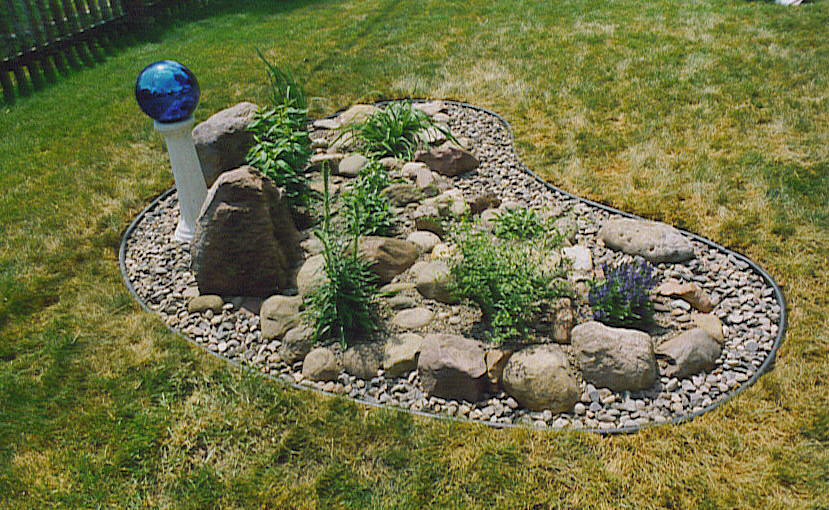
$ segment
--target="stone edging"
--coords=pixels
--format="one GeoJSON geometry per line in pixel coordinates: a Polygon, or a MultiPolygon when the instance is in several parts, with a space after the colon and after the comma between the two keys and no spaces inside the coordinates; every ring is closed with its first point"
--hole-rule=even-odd
{"type": "MultiPolygon", "coordinates": [[[[693,233],[679,229],[683,234],[718,251],[728,254],[745,263],[765,280],[767,284],[773,288],[775,299],[780,308],[780,316],[777,335],[773,345],[766,358],[749,379],[735,387],[724,396],[698,411],[675,417],[666,423],[678,424],[695,418],[727,402],[753,384],[763,374],[773,368],[778,350],[782,344],[787,325],[787,311],[785,299],[782,290],[768,273],[750,259],[740,254],[693,233]]],[[[151,202],[129,225],[122,236],[119,251],[119,266],[127,289],[144,310],[153,312],[145,302],[139,297],[128,276],[126,265],[126,256],[127,242],[135,228],[139,225],[146,214],[156,208],[158,204],[175,192],[174,187],[167,190],[151,202]]],[[[549,190],[601,210],[633,219],[643,219],[634,215],[575,195],[556,187],[545,181],[524,165],[518,157],[518,168],[549,190]]],[[[238,367],[298,389],[311,390],[334,396],[324,391],[264,373],[221,354],[204,348],[187,335],[167,325],[170,331],[217,357],[238,367]]],[[[409,409],[353,398],[351,399],[363,404],[433,418],[467,422],[480,422],[480,421],[409,409]]],[[[451,100],[443,100],[444,103],[480,111],[497,118],[506,130],[515,151],[514,135],[510,124],[500,115],[481,107],[451,100]]],[[[635,432],[644,427],[656,425],[654,422],[647,424],[607,429],[567,428],[573,430],[599,433],[605,435],[635,432]]],[[[515,427],[525,427],[525,425],[510,423],[494,423],[487,421],[487,425],[498,428],[515,427]]],[[[383,101],[375,104],[381,106],[393,101],[383,101]]],[[[413,102],[425,102],[425,99],[414,99],[413,102]]],[[[326,118],[335,117],[339,111],[326,118]]]]}

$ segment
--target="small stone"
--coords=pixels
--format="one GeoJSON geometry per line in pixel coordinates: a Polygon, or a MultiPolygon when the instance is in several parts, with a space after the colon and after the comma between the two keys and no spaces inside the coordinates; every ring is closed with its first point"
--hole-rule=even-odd
{"type": "Polygon", "coordinates": [[[426,326],[434,319],[434,312],[426,308],[419,307],[401,311],[396,314],[392,320],[392,324],[403,329],[418,329],[426,326]]]}
{"type": "Polygon", "coordinates": [[[187,307],[190,313],[202,313],[208,310],[212,311],[214,313],[220,313],[224,304],[222,297],[217,295],[200,295],[190,300],[187,307]]]}

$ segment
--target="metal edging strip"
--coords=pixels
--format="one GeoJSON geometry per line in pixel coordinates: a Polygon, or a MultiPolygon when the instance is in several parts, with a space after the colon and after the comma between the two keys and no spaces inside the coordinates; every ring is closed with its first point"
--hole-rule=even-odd
{"type": "MultiPolygon", "coordinates": [[[[597,433],[601,435],[611,435],[633,433],[645,428],[670,424],[678,424],[695,419],[729,401],[755,383],[761,375],[772,369],[787,328],[787,309],[784,294],[774,279],[761,267],[745,256],[691,232],[679,229],[682,233],[714,249],[730,255],[747,264],[755,271],[773,288],[776,301],[780,307],[780,317],[777,336],[771,350],[764,361],[751,378],[701,410],[674,418],[661,424],[654,423],[609,429],[595,429],[567,427],[561,428],[548,427],[539,430],[559,430],[597,433]]],[[[297,389],[346,398],[371,407],[380,408],[426,417],[463,423],[483,424],[495,428],[519,428],[532,429],[532,426],[510,423],[496,423],[418,411],[334,394],[277,377],[205,348],[180,331],[165,324],[169,330],[204,351],[237,367],[297,389]]],[[[634,219],[645,219],[640,217],[591,200],[582,198],[561,189],[544,180],[524,165],[517,152],[514,135],[511,125],[500,115],[485,108],[451,100],[440,100],[444,103],[479,111],[495,117],[506,129],[520,169],[548,189],[604,211],[634,219]]],[[[145,311],[155,313],[138,295],[128,277],[125,258],[127,241],[132,233],[147,213],[157,207],[159,203],[176,191],[174,186],[154,199],[129,225],[122,236],[119,251],[119,264],[124,282],[129,292],[145,311]]],[[[429,102],[433,99],[410,99],[416,103],[429,102]]],[[[379,106],[394,102],[387,100],[374,103],[379,106]]],[[[324,118],[332,118],[346,109],[342,109],[324,118]]]]}

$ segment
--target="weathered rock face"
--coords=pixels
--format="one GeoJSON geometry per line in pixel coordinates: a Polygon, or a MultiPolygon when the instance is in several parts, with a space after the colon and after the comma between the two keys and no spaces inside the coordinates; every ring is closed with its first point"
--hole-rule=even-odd
{"type": "Polygon", "coordinates": [[[415,156],[416,161],[422,162],[427,164],[431,170],[446,176],[455,176],[476,169],[479,165],[479,161],[471,153],[448,142],[440,146],[426,150],[418,151],[415,156]]]}
{"type": "Polygon", "coordinates": [[[575,281],[591,280],[593,277],[593,264],[591,251],[588,247],[580,245],[570,247],[566,247],[562,249],[563,256],[570,260],[572,263],[570,275],[570,280],[575,281]]]}
{"type": "Polygon", "coordinates": [[[303,300],[301,296],[291,296],[276,295],[270,297],[263,302],[260,309],[260,320],[261,334],[263,339],[268,340],[276,338],[280,338],[289,330],[299,325],[301,321],[300,315],[299,315],[303,300]]]}
{"type": "Polygon", "coordinates": [[[716,365],[716,361],[721,353],[721,347],[718,341],[701,328],[695,328],[662,343],[655,350],[656,354],[668,358],[670,363],[664,374],[671,377],[682,378],[713,369],[716,365]]]}
{"type": "Polygon", "coordinates": [[[307,354],[303,362],[302,375],[307,379],[314,381],[331,381],[336,380],[340,372],[340,364],[334,352],[328,348],[322,347],[314,349],[307,354]]]}
{"type": "Polygon", "coordinates": [[[453,304],[459,301],[451,292],[449,288],[451,275],[449,266],[443,261],[436,260],[429,262],[419,262],[413,266],[412,271],[416,276],[416,288],[421,295],[428,299],[433,299],[442,303],[453,304]]]}
{"type": "Polygon", "coordinates": [[[535,411],[549,409],[553,412],[571,412],[580,395],[579,386],[573,375],[565,353],[556,345],[545,344],[526,348],[512,355],[503,371],[502,384],[506,392],[524,406],[535,411]]]}
{"type": "Polygon", "coordinates": [[[221,173],[238,167],[244,164],[247,153],[254,144],[253,134],[247,129],[249,124],[253,121],[258,106],[248,102],[244,102],[218,112],[195,127],[192,134],[198,156],[207,186],[211,187],[221,173]]]}
{"type": "Polygon", "coordinates": [[[210,189],[197,222],[194,239],[191,245],[191,267],[202,294],[267,297],[294,286],[292,271],[300,256],[299,234],[295,227],[288,207],[282,200],[282,195],[274,183],[252,167],[245,166],[222,174],[210,189]]]}
{"type": "Polygon", "coordinates": [[[424,338],[423,345],[418,362],[418,370],[423,388],[428,395],[448,399],[477,401],[482,398],[487,385],[486,366],[484,359],[484,350],[481,343],[458,335],[444,334],[432,334],[424,338]]]}
{"type": "Polygon", "coordinates": [[[585,380],[599,387],[605,387],[615,391],[638,390],[650,387],[658,377],[658,371],[652,341],[649,335],[641,331],[609,327],[596,321],[591,321],[576,326],[571,333],[571,341],[576,358],[585,380]]]}
{"type": "Polygon", "coordinates": [[[394,238],[373,236],[360,237],[358,251],[370,264],[371,271],[378,276],[379,281],[384,284],[389,282],[396,276],[412,266],[419,256],[419,249],[417,245],[411,242],[394,238]]]}
{"type": "Polygon", "coordinates": [[[679,282],[675,280],[669,280],[659,285],[654,292],[667,296],[677,296],[684,300],[697,310],[704,313],[710,312],[714,309],[714,305],[710,298],[698,284],[693,282],[679,282]]]}
{"type": "Polygon", "coordinates": [[[633,255],[640,255],[652,263],[670,262],[674,263],[686,261],[694,258],[693,248],[689,240],[682,235],[677,229],[663,223],[623,218],[610,220],[603,225],[599,232],[599,236],[609,248],[633,255]]]}
{"type": "Polygon", "coordinates": [[[345,351],[342,362],[345,371],[354,376],[364,379],[370,379],[376,376],[378,371],[382,364],[383,358],[383,352],[381,346],[374,343],[368,343],[354,345],[345,351]]]}
{"type": "Polygon", "coordinates": [[[496,388],[500,385],[504,369],[509,359],[514,352],[510,350],[500,349],[491,349],[485,353],[485,362],[487,369],[487,376],[491,387],[496,388]]]}
{"type": "Polygon", "coordinates": [[[417,368],[419,355],[421,350],[424,339],[420,336],[412,333],[405,333],[398,336],[391,337],[386,343],[384,347],[384,354],[383,367],[387,377],[396,377],[407,373],[417,368]]]}

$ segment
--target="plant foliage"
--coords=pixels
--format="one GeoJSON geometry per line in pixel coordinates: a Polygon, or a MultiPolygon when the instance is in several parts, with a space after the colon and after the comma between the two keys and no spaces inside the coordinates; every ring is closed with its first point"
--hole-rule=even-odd
{"type": "Polygon", "coordinates": [[[307,207],[314,196],[304,172],[311,155],[311,142],[308,130],[307,104],[303,90],[292,76],[267,60],[257,48],[257,54],[265,64],[270,84],[272,108],[258,111],[248,129],[254,134],[254,145],[247,154],[247,162],[258,169],[282,188],[287,202],[294,212],[300,207],[307,207]]]}
{"type": "Polygon", "coordinates": [[[380,192],[390,184],[388,173],[384,166],[375,160],[370,160],[366,166],[361,170],[352,189],[342,197],[348,232],[354,236],[367,235],[387,235],[392,231],[396,223],[389,199],[380,192]]]}
{"type": "Polygon", "coordinates": [[[350,136],[360,151],[371,157],[380,158],[389,156],[411,160],[422,142],[421,136],[424,130],[434,128],[440,131],[451,140],[455,140],[454,136],[445,128],[436,124],[429,116],[420,110],[413,107],[411,101],[391,102],[386,107],[375,112],[361,122],[356,122],[343,127],[339,137],[350,136]]]}
{"type": "Polygon", "coordinates": [[[610,326],[635,326],[644,324],[652,319],[653,308],[649,294],[651,289],[655,287],[658,282],[658,277],[654,274],[652,265],[642,259],[631,263],[623,263],[612,267],[607,264],[602,265],[606,280],[590,283],[589,302],[593,312],[593,318],[610,326]]]}
{"type": "Polygon", "coordinates": [[[494,240],[488,234],[466,228],[460,234],[455,236],[459,249],[458,257],[452,262],[450,288],[457,297],[478,306],[483,314],[483,319],[492,326],[491,340],[498,342],[526,340],[532,321],[542,310],[544,305],[568,293],[563,268],[545,268],[541,258],[546,248],[538,250],[525,244],[494,240]]]}
{"type": "Polygon", "coordinates": [[[307,312],[314,323],[314,340],[319,343],[328,340],[338,340],[344,347],[359,336],[377,330],[377,324],[374,298],[376,294],[375,277],[366,261],[359,256],[357,244],[358,236],[354,235],[348,243],[337,239],[332,232],[330,220],[331,215],[328,188],[328,170],[326,166],[323,170],[324,187],[322,228],[315,230],[314,234],[323,245],[324,268],[327,278],[325,282],[308,296],[308,305],[307,312]]]}
{"type": "Polygon", "coordinates": [[[549,221],[542,218],[535,210],[527,208],[517,208],[500,213],[494,220],[495,225],[494,232],[497,237],[504,239],[508,239],[527,240],[536,238],[554,229],[549,221]]]}

